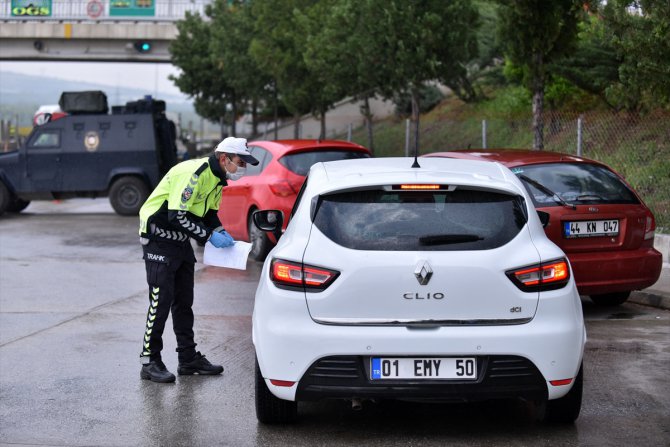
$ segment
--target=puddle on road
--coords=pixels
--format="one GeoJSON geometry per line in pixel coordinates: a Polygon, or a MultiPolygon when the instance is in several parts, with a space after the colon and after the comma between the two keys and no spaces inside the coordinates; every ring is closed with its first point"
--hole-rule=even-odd
{"type": "Polygon", "coordinates": [[[606,317],[608,320],[630,320],[637,316],[642,316],[643,314],[642,313],[632,312],[618,312],[620,313],[615,313],[610,315],[606,317]]]}

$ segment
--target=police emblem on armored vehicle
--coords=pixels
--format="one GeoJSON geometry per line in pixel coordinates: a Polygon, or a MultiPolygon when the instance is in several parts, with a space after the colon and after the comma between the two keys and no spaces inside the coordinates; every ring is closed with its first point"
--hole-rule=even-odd
{"type": "Polygon", "coordinates": [[[88,152],[93,152],[97,150],[100,143],[100,139],[98,133],[95,131],[90,131],[85,134],[84,140],[84,144],[88,152]]]}

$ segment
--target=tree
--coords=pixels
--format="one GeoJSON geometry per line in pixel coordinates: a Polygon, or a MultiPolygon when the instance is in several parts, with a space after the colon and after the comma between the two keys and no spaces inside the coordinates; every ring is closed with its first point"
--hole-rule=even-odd
{"type": "Polygon", "coordinates": [[[573,49],[576,38],[581,2],[577,0],[498,0],[500,4],[499,12],[500,16],[498,33],[507,57],[514,63],[524,68],[527,83],[532,93],[534,148],[540,150],[544,148],[543,133],[543,115],[545,82],[547,78],[549,64],[554,60],[566,54],[573,49]]]}
{"type": "Polygon", "coordinates": [[[408,90],[411,97],[414,128],[414,141],[417,153],[419,146],[419,130],[420,90],[424,83],[437,80],[447,84],[464,73],[464,63],[476,55],[476,38],[470,25],[476,17],[476,11],[469,0],[457,0],[446,2],[439,0],[428,0],[408,2],[400,1],[388,2],[381,0],[374,0],[382,13],[378,20],[379,24],[386,29],[387,34],[376,38],[381,40],[380,50],[384,56],[383,67],[391,67],[389,74],[389,87],[396,91],[408,90]]]}
{"type": "MultiPolygon", "coordinates": [[[[295,27],[301,36],[299,44],[303,62],[307,70],[309,78],[309,86],[314,89],[312,95],[313,103],[310,111],[316,116],[320,118],[321,125],[320,138],[326,138],[326,127],[325,114],[332,107],[334,103],[346,96],[346,87],[340,82],[336,82],[332,76],[332,67],[318,64],[310,64],[308,59],[309,47],[309,42],[314,40],[313,36],[318,35],[323,30],[329,28],[328,19],[333,12],[334,7],[339,4],[341,0],[320,0],[308,8],[300,10],[294,10],[295,27]]],[[[320,51],[324,53],[328,51],[324,46],[320,51]]]]}
{"type": "Polygon", "coordinates": [[[325,113],[339,97],[335,97],[318,76],[313,76],[306,65],[303,56],[307,34],[311,28],[305,26],[306,21],[300,18],[309,17],[318,19],[319,3],[313,0],[255,0],[252,5],[256,20],[255,37],[251,44],[251,54],[264,72],[275,79],[277,92],[285,106],[295,117],[294,137],[299,136],[299,118],[303,114],[312,112],[321,119],[321,138],[325,137],[325,113]]]}
{"type": "Polygon", "coordinates": [[[636,108],[643,96],[647,103],[665,105],[670,104],[670,3],[666,0],[609,0],[603,9],[603,16],[607,27],[611,33],[611,43],[621,61],[618,71],[620,83],[608,91],[609,96],[623,101],[630,108],[636,108]]]}
{"type": "Polygon", "coordinates": [[[477,13],[469,0],[455,0],[447,2],[439,0],[404,1],[396,0],[339,0],[330,9],[321,32],[311,35],[308,39],[306,58],[310,67],[316,66],[320,72],[326,73],[330,69],[329,83],[338,86],[348,94],[368,98],[377,93],[390,99],[397,92],[408,91],[412,99],[412,116],[414,124],[415,144],[418,150],[419,118],[419,92],[424,83],[431,81],[440,81],[458,88],[463,87],[456,80],[466,74],[465,63],[476,55],[476,40],[471,24],[476,23],[477,13]]]}
{"type": "Polygon", "coordinates": [[[177,21],[178,36],[170,46],[173,64],[181,70],[179,76],[170,78],[181,91],[194,98],[194,106],[197,113],[201,116],[216,122],[225,116],[227,106],[233,93],[233,89],[220,74],[219,68],[216,59],[212,57],[210,46],[212,29],[209,22],[204,21],[200,15],[187,12],[184,20],[177,21]]]}
{"type": "Polygon", "coordinates": [[[622,61],[616,52],[604,22],[601,18],[594,14],[589,16],[583,21],[579,23],[578,37],[575,50],[554,62],[550,66],[550,71],[559,75],[583,90],[597,96],[611,107],[616,109],[620,106],[608,98],[607,91],[619,81],[618,69],[622,61]]]}
{"type": "Polygon", "coordinates": [[[388,72],[390,67],[385,68],[381,66],[382,60],[374,40],[369,39],[377,33],[375,15],[378,11],[371,2],[339,1],[332,4],[323,18],[322,26],[307,36],[304,59],[310,72],[319,74],[325,84],[331,89],[334,96],[350,96],[363,101],[361,112],[365,119],[368,136],[368,147],[374,154],[374,142],[372,132],[372,115],[369,100],[380,92],[389,98],[394,92],[387,88],[388,72]]]}
{"type": "Polygon", "coordinates": [[[254,58],[250,56],[249,49],[254,35],[255,19],[252,14],[252,9],[247,1],[215,0],[210,11],[211,21],[211,37],[210,48],[220,75],[231,88],[232,118],[232,133],[235,134],[235,120],[240,114],[238,106],[250,105],[252,117],[252,134],[257,135],[258,117],[257,111],[261,99],[269,100],[268,87],[272,84],[272,79],[261,72],[254,58]]]}

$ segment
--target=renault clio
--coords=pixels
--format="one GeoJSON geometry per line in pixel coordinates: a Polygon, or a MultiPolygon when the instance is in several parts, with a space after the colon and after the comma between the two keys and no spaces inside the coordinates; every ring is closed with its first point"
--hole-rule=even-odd
{"type": "MultiPolygon", "coordinates": [[[[317,163],[312,167],[294,206],[287,229],[266,259],[256,294],[253,316],[253,341],[256,353],[256,411],[260,423],[286,423],[297,419],[299,402],[333,398],[358,402],[380,398],[446,401],[472,401],[517,398],[535,403],[544,420],[572,423],[580,413],[583,381],[582,360],[586,337],[581,305],[568,258],[545,234],[531,197],[518,178],[502,164],[479,161],[436,158],[420,159],[420,164],[407,158],[374,158],[317,163]]],[[[278,209],[255,212],[254,223],[265,231],[281,232],[283,215],[278,209]]]]}

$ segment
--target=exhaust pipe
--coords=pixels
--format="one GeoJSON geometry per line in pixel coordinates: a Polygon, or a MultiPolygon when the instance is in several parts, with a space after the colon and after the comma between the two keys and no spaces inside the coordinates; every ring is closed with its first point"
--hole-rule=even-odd
{"type": "Polygon", "coordinates": [[[351,402],[352,404],[352,410],[354,411],[358,411],[362,410],[363,405],[361,400],[357,398],[352,398],[351,402]]]}

